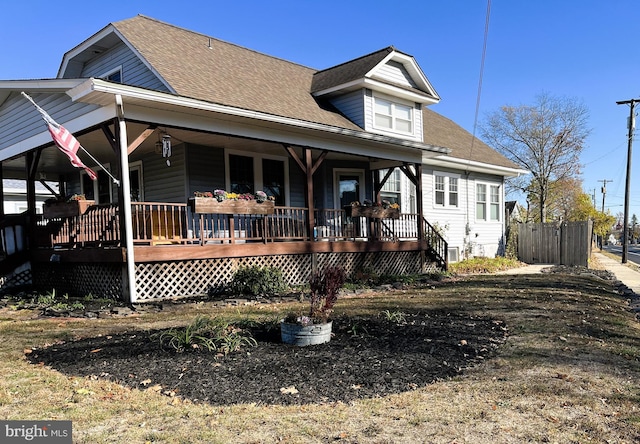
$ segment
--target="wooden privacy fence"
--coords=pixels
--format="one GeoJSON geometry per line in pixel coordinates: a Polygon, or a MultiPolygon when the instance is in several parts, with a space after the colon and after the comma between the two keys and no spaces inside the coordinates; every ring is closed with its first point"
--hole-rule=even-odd
{"type": "Polygon", "coordinates": [[[592,221],[583,221],[579,222],[547,223],[523,223],[518,226],[518,260],[530,264],[539,263],[558,264],[570,266],[587,266],[591,251],[592,221]]]}

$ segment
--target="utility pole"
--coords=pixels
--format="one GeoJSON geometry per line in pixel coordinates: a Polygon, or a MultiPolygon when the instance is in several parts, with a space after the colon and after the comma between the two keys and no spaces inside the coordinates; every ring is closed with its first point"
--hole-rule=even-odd
{"type": "Polygon", "coordinates": [[[602,201],[602,213],[604,213],[605,209],[605,204],[606,188],[606,184],[614,181],[610,180],[605,180],[607,179],[603,180],[598,180],[598,182],[602,182],[603,184],[602,188],[601,186],[601,191],[603,196],[602,201]]]}
{"type": "Polygon", "coordinates": [[[628,249],[628,229],[629,207],[630,179],[633,135],[635,127],[635,118],[634,109],[636,103],[640,102],[640,99],[633,99],[629,100],[616,102],[617,105],[627,104],[630,105],[630,115],[628,121],[628,144],[627,163],[626,178],[625,195],[624,212],[623,235],[622,263],[627,263],[628,249]]]}

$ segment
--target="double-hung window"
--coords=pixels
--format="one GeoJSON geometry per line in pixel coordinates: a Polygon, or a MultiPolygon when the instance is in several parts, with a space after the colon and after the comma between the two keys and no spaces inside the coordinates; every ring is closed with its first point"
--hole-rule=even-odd
{"type": "Polygon", "coordinates": [[[405,134],[413,134],[413,107],[410,105],[396,102],[378,97],[374,97],[374,127],[381,130],[404,133],[405,134]]]}
{"type": "MultiPolygon", "coordinates": [[[[381,198],[387,200],[391,203],[400,203],[401,195],[401,171],[396,168],[390,175],[385,183],[382,187],[381,192],[381,198]]],[[[387,172],[387,170],[381,170],[379,174],[381,179],[387,172]]]]}
{"type": "Polygon", "coordinates": [[[501,196],[500,185],[476,184],[476,220],[487,221],[500,221],[501,196]]]}
{"type": "Polygon", "coordinates": [[[459,204],[459,192],[458,187],[459,177],[455,175],[452,175],[435,172],[434,175],[434,205],[437,207],[442,207],[457,208],[459,204]]]}

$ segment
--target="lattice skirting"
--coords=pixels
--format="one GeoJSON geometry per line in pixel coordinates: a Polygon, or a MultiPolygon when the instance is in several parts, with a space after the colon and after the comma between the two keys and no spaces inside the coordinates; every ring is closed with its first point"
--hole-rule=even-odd
{"type": "Polygon", "coordinates": [[[52,263],[35,263],[32,267],[34,288],[39,291],[50,291],[54,288],[58,294],[67,294],[73,297],[83,297],[90,294],[97,297],[123,300],[122,287],[123,272],[121,264],[79,263],[52,263]]]}
{"type": "Polygon", "coordinates": [[[291,285],[307,283],[313,269],[321,269],[327,266],[342,266],[349,276],[359,270],[370,268],[381,274],[413,274],[429,271],[436,268],[430,263],[425,269],[421,267],[420,252],[377,252],[375,253],[323,253],[303,255],[284,255],[180,261],[156,263],[137,263],[135,269],[136,277],[135,281],[137,302],[149,301],[173,298],[212,295],[221,292],[226,284],[231,281],[236,271],[241,267],[255,266],[266,267],[276,267],[282,270],[286,282],[291,285]]]}
{"type": "MultiPolygon", "coordinates": [[[[373,253],[322,253],[302,255],[284,255],[145,263],[136,263],[135,270],[136,302],[143,302],[174,298],[213,295],[221,292],[240,267],[256,266],[280,268],[288,285],[306,284],[313,270],[333,266],[342,266],[349,276],[360,270],[372,269],[381,274],[401,275],[437,271],[437,263],[427,263],[421,267],[420,252],[377,252],[373,253]]],[[[95,297],[118,299],[124,299],[122,266],[117,264],[40,263],[34,263],[31,268],[22,269],[9,276],[0,278],[0,290],[7,291],[14,287],[32,285],[35,290],[45,292],[54,289],[60,294],[68,294],[75,297],[83,297],[91,294],[95,297]]]]}
{"type": "Polygon", "coordinates": [[[0,277],[0,292],[5,294],[11,292],[11,290],[32,285],[32,272],[30,264],[26,264],[20,267],[13,272],[7,275],[0,277]]]}

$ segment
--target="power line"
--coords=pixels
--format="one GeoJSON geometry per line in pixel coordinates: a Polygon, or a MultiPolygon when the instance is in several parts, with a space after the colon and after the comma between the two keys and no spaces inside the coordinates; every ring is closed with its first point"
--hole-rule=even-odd
{"type": "Polygon", "coordinates": [[[469,162],[473,152],[476,135],[477,124],[480,105],[484,71],[484,66],[486,57],[487,43],[488,38],[489,24],[491,5],[491,0],[487,0],[487,8],[485,22],[484,37],[482,53],[478,87],[474,120],[473,131],[469,155],[469,162]]]}

